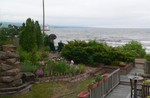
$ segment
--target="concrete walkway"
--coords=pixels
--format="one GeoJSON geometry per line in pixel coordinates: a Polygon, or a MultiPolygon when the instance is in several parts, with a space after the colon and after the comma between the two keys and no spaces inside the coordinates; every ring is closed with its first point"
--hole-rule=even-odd
{"type": "Polygon", "coordinates": [[[135,67],[126,75],[120,75],[120,83],[111,93],[106,96],[106,98],[130,98],[130,90],[131,90],[129,82],[128,75],[134,75],[136,73],[142,73],[143,75],[144,71],[144,65],[145,64],[141,63],[137,62],[139,63],[135,63],[135,67]]]}

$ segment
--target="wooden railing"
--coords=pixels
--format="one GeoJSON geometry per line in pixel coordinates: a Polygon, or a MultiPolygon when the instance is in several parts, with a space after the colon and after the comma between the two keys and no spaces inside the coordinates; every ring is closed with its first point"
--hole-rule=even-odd
{"type": "Polygon", "coordinates": [[[110,74],[109,75],[107,80],[102,82],[100,85],[92,89],[89,89],[89,98],[105,98],[108,93],[109,95],[109,91],[110,92],[118,85],[120,81],[120,77],[119,72],[120,69],[117,69],[110,74]]]}

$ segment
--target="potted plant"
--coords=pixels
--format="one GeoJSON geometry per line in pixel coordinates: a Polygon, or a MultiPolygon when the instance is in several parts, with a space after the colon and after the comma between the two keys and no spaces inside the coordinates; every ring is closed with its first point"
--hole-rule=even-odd
{"type": "Polygon", "coordinates": [[[89,94],[89,92],[88,91],[85,91],[81,92],[79,95],[78,93],[78,98],[88,98],[89,94]]]}
{"type": "Polygon", "coordinates": [[[95,81],[97,84],[98,87],[102,82],[101,80],[104,78],[100,75],[98,75],[95,77],[95,81]]]}
{"type": "Polygon", "coordinates": [[[97,87],[97,84],[94,79],[88,86],[88,89],[95,89],[93,88],[97,87]]]}
{"type": "Polygon", "coordinates": [[[150,54],[146,54],[145,56],[146,62],[145,60],[144,73],[146,74],[150,74],[150,54]]]}
{"type": "Polygon", "coordinates": [[[148,85],[150,85],[150,80],[145,80],[144,79],[143,84],[148,85]]]}
{"type": "Polygon", "coordinates": [[[119,65],[121,67],[125,67],[126,66],[125,62],[120,62],[119,65]]]}

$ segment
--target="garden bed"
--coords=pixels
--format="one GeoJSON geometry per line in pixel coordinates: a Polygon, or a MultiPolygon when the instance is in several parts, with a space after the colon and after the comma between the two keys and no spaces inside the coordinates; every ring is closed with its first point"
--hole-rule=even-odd
{"type": "Polygon", "coordinates": [[[93,76],[107,74],[111,74],[114,70],[118,69],[114,67],[110,67],[104,66],[106,67],[102,67],[96,68],[88,67],[86,68],[86,72],[82,74],[74,75],[76,76],[69,75],[55,76],[46,77],[36,78],[35,81],[36,83],[47,82],[53,82],[51,81],[58,82],[76,82],[86,80],[88,77],[93,76]]]}

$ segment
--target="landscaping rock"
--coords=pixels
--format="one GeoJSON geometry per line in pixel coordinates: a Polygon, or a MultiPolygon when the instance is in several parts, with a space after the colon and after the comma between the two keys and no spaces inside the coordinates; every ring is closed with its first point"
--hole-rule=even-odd
{"type": "Polygon", "coordinates": [[[9,70],[13,68],[14,67],[6,64],[1,63],[0,66],[0,71],[5,71],[9,70]]]}
{"type": "Polygon", "coordinates": [[[8,54],[7,56],[6,52],[0,51],[0,60],[4,60],[8,58],[8,54]]]}
{"type": "Polygon", "coordinates": [[[19,58],[19,54],[17,52],[13,52],[7,51],[6,54],[7,54],[9,58],[19,58]]]}
{"type": "Polygon", "coordinates": [[[6,63],[12,65],[13,64],[18,60],[15,58],[10,58],[12,59],[8,59],[7,58],[6,63]]]}
{"type": "Polygon", "coordinates": [[[31,82],[35,81],[35,75],[33,73],[29,72],[23,72],[22,74],[22,78],[23,82],[31,82]]]}
{"type": "Polygon", "coordinates": [[[16,68],[17,69],[13,69],[3,72],[0,73],[0,76],[16,76],[20,71],[20,69],[16,68]]]}
{"type": "Polygon", "coordinates": [[[21,63],[18,61],[17,61],[12,65],[16,67],[14,68],[20,68],[21,67],[21,63]]]}
{"type": "Polygon", "coordinates": [[[17,79],[19,80],[15,80],[10,84],[14,87],[15,86],[18,86],[22,84],[22,82],[23,84],[22,79],[17,79]]]}
{"type": "Polygon", "coordinates": [[[16,46],[12,45],[3,45],[2,48],[3,46],[3,51],[7,52],[5,51],[11,51],[12,52],[16,51],[16,46]]]}
{"type": "Polygon", "coordinates": [[[9,83],[13,81],[14,79],[15,81],[15,78],[11,76],[3,76],[0,78],[0,82],[5,83],[9,83]]]}

